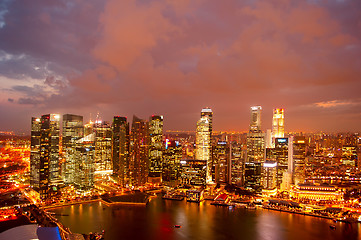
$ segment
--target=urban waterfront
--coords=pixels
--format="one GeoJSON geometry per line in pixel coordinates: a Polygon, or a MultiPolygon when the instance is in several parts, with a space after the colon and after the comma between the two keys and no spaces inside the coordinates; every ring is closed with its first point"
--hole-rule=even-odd
{"type": "Polygon", "coordinates": [[[360,239],[360,223],[334,223],[332,220],[262,209],[251,210],[240,208],[232,208],[210,205],[210,201],[204,201],[198,204],[184,201],[178,201],[164,200],[159,196],[150,201],[146,207],[128,207],[124,206],[114,207],[108,207],[99,202],[68,206],[47,211],[55,213],[55,217],[65,226],[70,228],[72,232],[84,233],[105,231],[105,239],[231,239],[268,240],[305,239],[309,240],[328,239],[360,239]],[[335,225],[336,229],[331,229],[329,225],[335,225]],[[180,228],[175,228],[175,225],[180,225],[180,228]]]}

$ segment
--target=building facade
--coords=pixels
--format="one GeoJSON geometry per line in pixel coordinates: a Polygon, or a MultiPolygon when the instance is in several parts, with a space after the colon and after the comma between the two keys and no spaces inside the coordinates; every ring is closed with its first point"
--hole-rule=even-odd
{"type": "Polygon", "coordinates": [[[75,145],[77,140],[81,139],[84,135],[83,116],[74,115],[70,114],[63,115],[62,138],[62,149],[65,157],[65,161],[62,167],[62,173],[65,184],[73,184],[74,182],[75,171],[75,167],[77,163],[74,154],[75,145]]]}
{"type": "Polygon", "coordinates": [[[40,147],[41,127],[41,122],[40,118],[32,117],[31,124],[31,142],[30,163],[30,184],[34,189],[38,189],[40,187],[39,183],[40,165],[40,147]]]}
{"type": "Polygon", "coordinates": [[[261,183],[262,173],[262,168],[264,160],[264,147],[265,141],[264,134],[261,129],[261,113],[262,109],[261,106],[255,106],[251,108],[251,120],[249,133],[247,135],[247,150],[246,161],[244,167],[244,186],[247,188],[251,188],[260,193],[262,187],[261,183]]]}
{"type": "Polygon", "coordinates": [[[208,115],[204,115],[199,119],[197,123],[196,134],[196,144],[195,159],[200,160],[205,160],[207,163],[207,171],[206,169],[207,174],[206,179],[207,179],[207,183],[211,183],[212,181],[212,167],[213,163],[212,163],[211,132],[211,120],[208,115]]]}
{"type": "Polygon", "coordinates": [[[130,143],[129,132],[129,124],[126,117],[114,116],[112,126],[112,154],[113,174],[117,180],[120,185],[125,186],[129,181],[129,147],[130,143]]]}
{"type": "Polygon", "coordinates": [[[93,131],[95,134],[94,165],[95,169],[95,179],[105,179],[109,177],[113,173],[112,166],[113,168],[112,159],[112,130],[111,125],[105,122],[99,120],[94,123],[93,127],[93,131]]]}
{"type": "Polygon", "coordinates": [[[40,152],[39,175],[39,182],[40,196],[42,199],[46,198],[50,185],[60,180],[59,175],[59,149],[60,115],[56,114],[48,114],[46,115],[42,115],[40,121],[41,121],[40,140],[40,152]]]}
{"type": "Polygon", "coordinates": [[[177,184],[180,177],[180,162],[182,158],[182,148],[181,144],[177,141],[166,139],[165,144],[165,148],[163,154],[163,156],[162,181],[167,184],[171,184],[173,183],[177,184]]]}
{"type": "Polygon", "coordinates": [[[273,138],[284,138],[284,109],[280,108],[277,108],[273,110],[273,117],[272,126],[273,138]]]}
{"type": "Polygon", "coordinates": [[[129,170],[130,184],[137,186],[143,185],[147,182],[148,172],[149,166],[148,168],[149,160],[148,158],[149,154],[149,148],[148,150],[149,142],[148,125],[147,121],[145,121],[135,116],[133,116],[132,126],[131,130],[130,139],[130,159],[129,170]]]}
{"type": "Polygon", "coordinates": [[[163,152],[163,116],[158,116],[154,115],[149,118],[149,167],[148,182],[155,183],[160,183],[162,179],[162,174],[163,152]]]}

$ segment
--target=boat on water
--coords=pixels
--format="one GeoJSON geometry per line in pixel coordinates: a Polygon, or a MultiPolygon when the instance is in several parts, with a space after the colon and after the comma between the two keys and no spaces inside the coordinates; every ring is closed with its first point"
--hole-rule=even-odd
{"type": "Polygon", "coordinates": [[[330,225],[330,227],[329,225],[330,229],[334,230],[335,228],[336,230],[336,226],[334,225],[330,225]]]}

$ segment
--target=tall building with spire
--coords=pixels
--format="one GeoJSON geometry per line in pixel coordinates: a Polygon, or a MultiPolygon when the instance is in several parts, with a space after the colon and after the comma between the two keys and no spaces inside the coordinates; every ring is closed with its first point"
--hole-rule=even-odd
{"type": "Polygon", "coordinates": [[[120,185],[125,186],[129,177],[129,143],[130,139],[129,138],[129,124],[126,117],[114,116],[112,126],[112,155],[113,173],[120,185]]]}
{"type": "Polygon", "coordinates": [[[160,183],[162,179],[162,174],[163,152],[163,116],[152,115],[149,119],[149,165],[148,182],[155,183],[160,183]]]}
{"type": "Polygon", "coordinates": [[[260,191],[262,186],[261,184],[262,170],[262,166],[264,162],[264,134],[261,129],[261,116],[262,106],[252,106],[251,109],[251,117],[249,133],[247,135],[247,152],[245,164],[244,169],[244,183],[245,187],[253,189],[258,192],[260,191]]]}
{"type": "Polygon", "coordinates": [[[213,113],[212,113],[211,109],[207,108],[203,109],[202,108],[201,117],[197,122],[196,135],[196,144],[195,159],[198,160],[206,160],[207,164],[206,165],[206,183],[211,183],[212,181],[212,150],[211,146],[212,126],[212,117],[213,113]]]}

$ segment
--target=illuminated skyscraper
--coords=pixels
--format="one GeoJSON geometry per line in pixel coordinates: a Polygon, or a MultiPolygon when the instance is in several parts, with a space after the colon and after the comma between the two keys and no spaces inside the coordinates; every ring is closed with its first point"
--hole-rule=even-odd
{"type": "Polygon", "coordinates": [[[205,109],[204,107],[201,111],[201,117],[205,117],[204,116],[208,117],[209,121],[209,126],[210,124],[209,129],[211,138],[210,136],[211,140],[212,138],[212,129],[213,113],[211,109],[207,107],[205,109]]]}
{"type": "Polygon", "coordinates": [[[31,143],[30,164],[30,184],[33,188],[38,189],[39,187],[39,181],[40,161],[40,146],[41,126],[41,122],[40,118],[38,118],[32,117],[31,130],[31,143]]]}
{"type": "Polygon", "coordinates": [[[261,115],[262,107],[260,106],[252,106],[251,109],[251,117],[250,128],[250,132],[255,133],[261,132],[261,115]]]}
{"type": "Polygon", "coordinates": [[[219,141],[215,147],[214,145],[213,157],[213,161],[214,171],[212,172],[214,176],[213,181],[217,183],[229,183],[230,179],[230,156],[229,145],[224,141],[219,141]]]}
{"type": "Polygon", "coordinates": [[[148,133],[148,123],[145,121],[135,116],[133,116],[132,126],[131,130],[130,139],[130,153],[131,151],[130,160],[130,176],[131,184],[138,186],[144,185],[147,181],[148,173],[148,163],[149,165],[148,156],[149,153],[148,148],[148,144],[149,140],[148,133]]]}
{"type": "Polygon", "coordinates": [[[112,153],[113,171],[114,177],[115,175],[119,182],[123,187],[127,183],[127,179],[129,179],[129,140],[130,142],[129,135],[129,124],[126,117],[115,116],[113,119],[112,130],[112,153]]]}
{"type": "Polygon", "coordinates": [[[273,138],[284,138],[284,109],[280,108],[277,108],[273,110],[273,119],[272,126],[273,138]]]}
{"type": "Polygon", "coordinates": [[[180,175],[180,162],[182,158],[182,147],[178,141],[171,141],[168,139],[166,139],[164,152],[163,153],[163,165],[162,180],[168,184],[168,183],[172,185],[172,183],[177,184],[177,180],[179,179],[180,175]]]}
{"type": "Polygon", "coordinates": [[[196,146],[195,159],[198,160],[205,160],[207,164],[206,175],[206,182],[211,184],[212,180],[212,174],[211,172],[212,168],[211,147],[211,127],[209,115],[205,115],[200,118],[197,123],[196,136],[196,146]]]}
{"type": "Polygon", "coordinates": [[[242,149],[242,145],[238,143],[235,142],[230,144],[231,150],[231,183],[239,185],[243,184],[243,169],[246,152],[246,151],[242,149]]]}
{"type": "Polygon", "coordinates": [[[293,150],[292,159],[294,166],[293,171],[294,179],[294,183],[296,184],[300,184],[304,183],[305,179],[305,166],[306,146],[306,138],[303,136],[294,136],[293,138],[293,142],[292,146],[293,150]]]}
{"type": "Polygon", "coordinates": [[[48,114],[46,115],[42,115],[41,119],[40,149],[39,179],[40,195],[43,198],[45,198],[50,184],[55,182],[59,180],[59,131],[59,125],[60,116],[57,114],[48,114]]]}
{"type": "Polygon", "coordinates": [[[207,164],[205,160],[196,160],[190,159],[192,160],[181,160],[180,163],[181,172],[180,177],[180,183],[189,185],[202,186],[206,185],[206,164],[207,164]]]}
{"type": "Polygon", "coordinates": [[[74,146],[73,153],[76,164],[75,163],[74,180],[74,185],[79,189],[85,191],[89,190],[93,187],[94,183],[94,174],[95,168],[94,170],[95,144],[95,133],[92,133],[76,141],[74,146]]]}
{"type": "Polygon", "coordinates": [[[277,186],[277,162],[275,161],[270,160],[266,160],[263,165],[263,188],[267,190],[272,190],[276,188],[277,186]]]}
{"type": "Polygon", "coordinates": [[[65,163],[62,167],[63,171],[64,182],[68,184],[73,184],[74,180],[75,172],[75,167],[76,163],[74,153],[73,155],[75,149],[76,141],[83,137],[84,130],[83,123],[83,116],[68,114],[63,115],[62,147],[65,157],[65,163]]]}
{"type": "Polygon", "coordinates": [[[273,151],[274,157],[276,159],[277,165],[277,187],[280,187],[282,182],[283,176],[285,173],[290,172],[291,164],[289,164],[289,160],[288,156],[289,152],[288,153],[289,147],[289,139],[287,138],[276,138],[275,141],[275,147],[273,151]]]}
{"type": "Polygon", "coordinates": [[[148,182],[155,183],[160,183],[162,179],[161,177],[162,173],[163,150],[163,116],[158,116],[152,115],[149,120],[149,165],[148,182]]]}
{"type": "Polygon", "coordinates": [[[97,120],[94,125],[93,130],[95,134],[95,148],[94,152],[95,156],[94,162],[95,168],[95,178],[99,179],[103,178],[107,178],[109,176],[113,173],[112,168],[112,130],[110,124],[97,120]]]}
{"type": "Polygon", "coordinates": [[[251,120],[249,133],[247,135],[247,153],[245,165],[244,182],[245,187],[251,188],[259,192],[261,189],[262,166],[264,161],[264,134],[261,129],[261,110],[262,110],[261,106],[255,106],[251,108],[251,120]]]}

